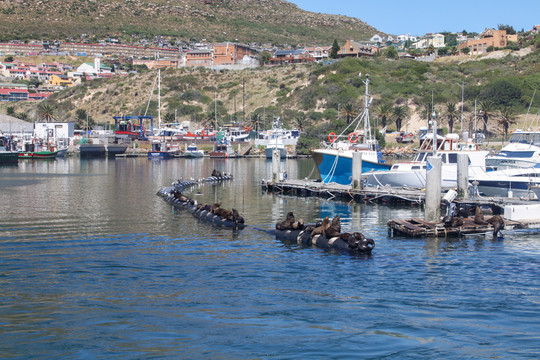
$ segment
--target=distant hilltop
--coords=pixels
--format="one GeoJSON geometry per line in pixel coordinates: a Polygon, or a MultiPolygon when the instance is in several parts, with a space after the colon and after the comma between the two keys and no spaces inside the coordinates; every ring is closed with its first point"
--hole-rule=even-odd
{"type": "Polygon", "coordinates": [[[16,0],[14,1],[0,1],[0,41],[40,39],[78,41],[85,39],[113,37],[120,38],[122,43],[131,43],[133,39],[150,38],[161,36],[185,41],[234,42],[284,45],[331,44],[334,39],[343,41],[348,39],[366,40],[379,31],[359,19],[345,16],[314,13],[302,10],[290,2],[279,0],[143,0],[121,1],[99,0],[90,1],[70,0],[16,0]]]}

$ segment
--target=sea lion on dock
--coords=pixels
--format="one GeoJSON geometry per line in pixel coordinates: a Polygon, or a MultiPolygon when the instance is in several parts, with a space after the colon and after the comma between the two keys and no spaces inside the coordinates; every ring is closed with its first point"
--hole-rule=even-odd
{"type": "Polygon", "coordinates": [[[456,228],[462,226],[464,223],[462,218],[458,216],[452,218],[451,227],[456,228]]]}
{"type": "Polygon", "coordinates": [[[229,218],[232,219],[232,211],[228,210],[224,208],[218,207],[213,212],[213,214],[228,220],[229,218]]]}
{"type": "Polygon", "coordinates": [[[233,208],[232,211],[233,218],[233,222],[237,223],[238,224],[244,224],[244,218],[241,216],[240,215],[237,210],[233,208]]]}
{"type": "Polygon", "coordinates": [[[213,177],[221,177],[222,175],[220,171],[215,169],[214,169],[211,175],[213,177]]]}
{"type": "Polygon", "coordinates": [[[217,202],[219,203],[216,203],[210,206],[210,207],[209,211],[213,214],[215,214],[215,212],[219,207],[220,209],[221,203],[222,202],[217,202]]]}
{"type": "Polygon", "coordinates": [[[311,232],[310,236],[313,237],[316,235],[325,235],[326,230],[330,227],[331,223],[328,216],[326,216],[323,220],[321,225],[317,227],[311,232]]]}
{"type": "Polygon", "coordinates": [[[303,219],[299,219],[299,220],[294,222],[293,225],[293,230],[300,230],[304,229],[304,221],[303,219]]]}
{"type": "Polygon", "coordinates": [[[500,230],[504,229],[504,222],[503,218],[499,215],[493,215],[488,221],[487,219],[487,223],[491,224],[493,227],[494,228],[493,233],[493,237],[496,238],[498,237],[498,234],[500,230]]]}
{"type": "Polygon", "coordinates": [[[481,225],[485,225],[488,223],[484,220],[484,216],[480,207],[478,206],[477,206],[475,211],[474,222],[476,224],[481,225]]]}
{"type": "Polygon", "coordinates": [[[325,234],[327,238],[339,237],[341,233],[341,229],[340,216],[338,216],[333,218],[331,223],[329,227],[326,229],[325,234]]]}
{"type": "Polygon", "coordinates": [[[288,212],[285,220],[281,222],[276,224],[276,229],[279,230],[291,230],[293,229],[293,225],[295,221],[295,218],[293,212],[288,212]]]}

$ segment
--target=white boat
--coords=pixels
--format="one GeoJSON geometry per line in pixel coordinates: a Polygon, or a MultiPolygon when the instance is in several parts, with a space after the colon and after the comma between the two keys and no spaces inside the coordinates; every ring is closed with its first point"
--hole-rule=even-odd
{"type": "Polygon", "coordinates": [[[0,134],[0,165],[18,165],[19,152],[15,150],[10,138],[7,137],[0,134]]]}
{"type": "Polygon", "coordinates": [[[489,151],[478,150],[477,146],[474,142],[463,141],[455,138],[455,136],[447,137],[437,136],[436,145],[437,143],[436,152],[433,151],[433,134],[426,134],[421,140],[421,144],[418,152],[413,161],[402,162],[394,164],[389,171],[375,171],[362,173],[362,177],[366,180],[366,186],[382,187],[380,186],[400,187],[425,188],[428,164],[427,159],[432,156],[440,157],[442,162],[441,171],[441,188],[457,187],[457,162],[458,154],[463,153],[467,153],[469,160],[469,178],[479,174],[485,174],[485,158],[489,151]]]}
{"type": "Polygon", "coordinates": [[[521,197],[533,199],[538,197],[538,192],[534,190],[540,186],[540,164],[534,167],[522,168],[510,168],[494,171],[489,171],[469,178],[469,182],[473,185],[475,191],[478,195],[492,197],[521,197]]]}
{"type": "Polygon", "coordinates": [[[524,131],[518,130],[511,135],[511,136],[508,144],[502,148],[498,154],[489,156],[486,159],[486,166],[492,169],[499,170],[512,167],[533,167],[540,163],[540,131],[524,131]]]}
{"type": "Polygon", "coordinates": [[[208,154],[212,158],[235,158],[238,156],[237,155],[229,141],[223,140],[225,141],[217,141],[215,142],[213,151],[208,154]]]}
{"type": "Polygon", "coordinates": [[[280,155],[280,159],[286,158],[287,154],[287,152],[282,138],[278,137],[275,138],[275,139],[267,144],[265,148],[265,157],[268,159],[272,159],[274,150],[278,150],[280,155]]]}
{"type": "Polygon", "coordinates": [[[292,145],[296,145],[299,137],[294,137],[290,135],[290,131],[283,129],[283,127],[279,116],[273,122],[271,130],[267,131],[263,137],[256,140],[255,145],[264,146],[265,150],[265,156],[267,159],[271,159],[274,150],[279,150],[280,154],[280,158],[286,158],[287,154],[285,145],[286,140],[293,140],[288,142],[292,145]]]}
{"type": "Polygon", "coordinates": [[[245,127],[239,126],[235,126],[233,127],[229,127],[224,130],[219,130],[217,137],[218,140],[224,139],[231,142],[245,141],[249,137],[250,133],[250,129],[245,127]]]}
{"type": "Polygon", "coordinates": [[[327,183],[333,182],[345,185],[350,185],[352,181],[352,160],[353,154],[358,152],[362,154],[362,172],[372,171],[384,171],[390,168],[382,159],[382,154],[378,148],[377,142],[372,135],[369,116],[369,108],[372,99],[369,93],[369,85],[370,79],[368,74],[364,82],[365,84],[365,107],[363,112],[356,118],[351,123],[339,136],[334,133],[330,133],[328,137],[329,143],[318,149],[312,151],[311,154],[319,173],[322,182],[327,183]],[[359,139],[363,139],[362,143],[358,143],[359,139]],[[359,128],[363,125],[363,131],[359,128]]]}
{"type": "Polygon", "coordinates": [[[193,143],[189,145],[186,145],[186,149],[183,154],[183,157],[186,158],[201,158],[204,156],[204,152],[203,150],[199,150],[196,144],[193,143]]]}

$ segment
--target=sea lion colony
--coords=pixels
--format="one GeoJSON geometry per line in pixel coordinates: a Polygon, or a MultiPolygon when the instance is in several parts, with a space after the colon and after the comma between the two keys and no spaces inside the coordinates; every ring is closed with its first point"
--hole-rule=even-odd
{"type": "Polygon", "coordinates": [[[365,237],[361,232],[346,233],[341,233],[341,225],[340,216],[334,217],[331,221],[327,215],[323,220],[311,225],[304,225],[304,221],[300,219],[296,221],[293,213],[289,212],[284,221],[276,223],[276,230],[302,230],[310,234],[311,239],[317,235],[323,236],[329,239],[334,238],[339,238],[348,243],[349,247],[352,249],[356,249],[362,246],[364,247],[368,245],[374,246],[374,241],[365,237]]]}
{"type": "MultiPolygon", "coordinates": [[[[485,225],[489,224],[493,226],[493,238],[498,238],[500,230],[504,229],[504,222],[503,218],[499,215],[493,215],[490,219],[486,221],[481,209],[479,206],[476,206],[474,216],[474,223],[478,225],[485,225]]],[[[464,224],[463,219],[469,217],[469,213],[464,208],[460,208],[456,216],[447,215],[442,218],[441,223],[446,228],[454,228],[462,226],[464,224]]]]}
{"type": "Polygon", "coordinates": [[[179,190],[175,189],[172,193],[175,199],[177,199],[182,202],[190,205],[195,206],[196,211],[205,210],[211,213],[235,224],[244,224],[244,218],[240,215],[236,209],[229,210],[221,207],[221,202],[209,205],[210,204],[198,204],[193,200],[182,194],[179,190]]]}

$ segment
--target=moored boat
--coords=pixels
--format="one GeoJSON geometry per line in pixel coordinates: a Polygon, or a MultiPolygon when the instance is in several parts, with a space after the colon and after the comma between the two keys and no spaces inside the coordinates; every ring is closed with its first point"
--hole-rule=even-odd
{"type": "Polygon", "coordinates": [[[186,145],[186,148],[183,154],[183,157],[186,158],[201,158],[204,156],[204,152],[203,150],[199,150],[196,144],[194,143],[193,143],[189,145],[186,145]]]}
{"type": "Polygon", "coordinates": [[[19,157],[19,152],[12,149],[12,145],[9,138],[0,135],[0,165],[17,165],[19,157]]]}
{"type": "Polygon", "coordinates": [[[508,144],[501,149],[496,155],[491,155],[486,157],[486,167],[489,169],[500,170],[505,168],[520,167],[533,167],[538,164],[540,164],[540,131],[526,131],[516,130],[511,136],[508,144]]]}
{"type": "Polygon", "coordinates": [[[152,148],[148,153],[148,158],[151,159],[169,159],[174,156],[174,152],[167,150],[166,146],[167,145],[158,141],[153,141],[152,144],[152,148]]]}
{"type": "Polygon", "coordinates": [[[224,140],[225,141],[219,141],[215,143],[213,151],[210,152],[209,155],[212,158],[233,158],[237,157],[237,155],[232,146],[228,141],[224,140]]]}
{"type": "Polygon", "coordinates": [[[354,153],[362,153],[362,172],[373,171],[382,171],[389,170],[390,166],[385,163],[376,140],[374,138],[371,131],[369,116],[369,107],[371,103],[369,91],[369,85],[370,79],[368,74],[364,82],[365,84],[365,104],[364,111],[356,118],[350,124],[340,135],[336,135],[333,131],[328,137],[329,143],[318,149],[310,151],[320,176],[322,182],[327,183],[335,182],[339,184],[348,185],[352,184],[352,159],[354,153]],[[347,134],[345,133],[354,125],[354,129],[347,134]],[[363,131],[359,128],[363,124],[363,131]],[[361,143],[357,142],[362,139],[361,143]]]}

